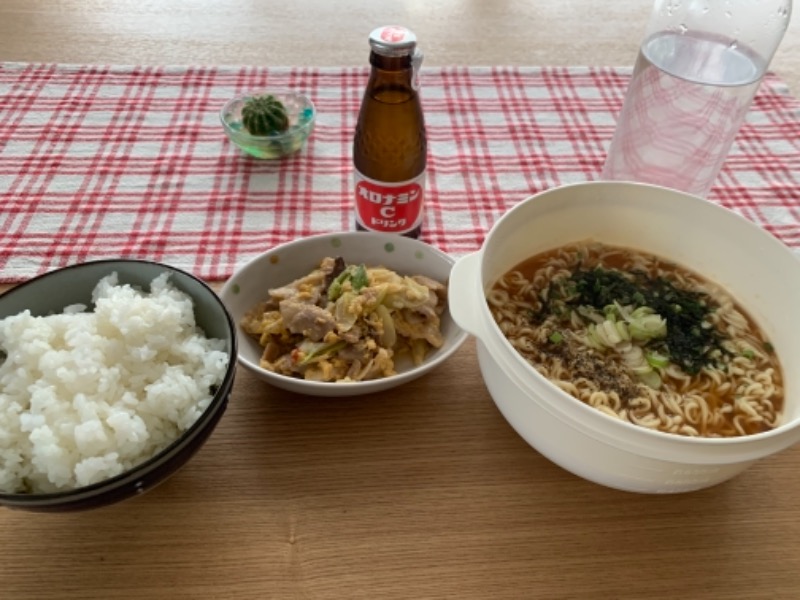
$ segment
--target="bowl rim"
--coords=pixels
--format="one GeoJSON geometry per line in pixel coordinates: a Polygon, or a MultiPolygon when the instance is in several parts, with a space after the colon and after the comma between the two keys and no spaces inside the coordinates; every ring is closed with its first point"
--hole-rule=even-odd
{"type": "Polygon", "coordinates": [[[279,88],[271,89],[267,88],[262,90],[254,90],[240,93],[227,100],[220,109],[218,114],[221,124],[228,135],[244,142],[260,143],[269,142],[279,142],[296,135],[308,135],[316,120],[317,112],[315,104],[306,93],[285,88],[279,88]],[[234,130],[226,118],[226,114],[233,105],[247,98],[262,94],[290,96],[303,99],[311,110],[311,115],[306,121],[292,125],[286,130],[280,133],[265,135],[254,135],[243,129],[239,130],[234,130]]]}
{"type": "Polygon", "coordinates": [[[93,496],[95,492],[109,491],[130,481],[134,481],[150,470],[167,461],[171,455],[196,437],[205,426],[208,420],[213,418],[224,406],[233,386],[236,362],[230,358],[238,355],[238,347],[235,324],[227,308],[221,299],[207,283],[195,275],[183,269],[153,260],[133,258],[107,258],[87,261],[64,266],[42,273],[22,282],[0,294],[0,300],[16,292],[41,283],[50,277],[64,272],[94,266],[124,263],[133,264],[145,264],[184,275],[197,282],[213,302],[221,308],[226,318],[226,329],[230,337],[230,348],[229,361],[223,380],[206,408],[188,429],[150,458],[119,474],[95,483],[60,491],[41,493],[15,492],[0,492],[0,505],[6,502],[11,506],[40,506],[44,508],[50,505],[58,507],[57,501],[79,501],[93,496]]]}
{"type": "MultiPolygon", "coordinates": [[[[498,342],[512,357],[515,364],[544,384],[560,398],[558,403],[541,400],[526,388],[526,397],[528,401],[536,402],[558,419],[574,423],[575,419],[557,406],[562,402],[566,402],[591,420],[642,438],[652,437],[664,443],[698,447],[755,446],[768,442],[773,438],[787,436],[800,430],[800,416],[767,431],[741,436],[719,438],[695,436],[684,436],[652,429],[615,418],[584,403],[556,385],[525,360],[502,333],[492,317],[485,299],[486,288],[491,282],[484,281],[483,264],[487,247],[501,225],[514,221],[517,212],[527,205],[544,197],[581,187],[634,187],[666,193],[693,205],[702,206],[701,210],[716,211],[757,235],[773,246],[779,246],[782,251],[791,253],[791,249],[758,224],[738,213],[722,205],[694,195],[661,186],[636,182],[620,181],[583,181],[556,186],[525,196],[501,216],[487,232],[481,247],[476,252],[479,256],[477,278],[484,297],[479,304],[481,311],[487,318],[493,340],[498,342]]],[[[611,439],[618,443],[616,436],[597,432],[595,428],[586,425],[584,433],[607,443],[611,439]]],[[[505,377],[511,375],[512,366],[504,361],[495,360],[505,377]]],[[[793,254],[796,261],[800,264],[800,258],[793,254]]]]}
{"type": "MultiPolygon", "coordinates": [[[[449,346],[438,349],[436,355],[409,369],[391,376],[365,381],[343,382],[323,382],[306,380],[272,372],[245,358],[239,353],[236,358],[242,366],[270,380],[276,380],[275,385],[280,387],[280,381],[289,385],[306,387],[317,392],[305,392],[306,395],[329,396],[334,394],[325,394],[325,390],[337,390],[336,396],[357,395],[371,393],[370,388],[375,388],[376,393],[386,388],[388,380],[398,379],[397,383],[391,387],[402,385],[412,378],[423,374],[444,362],[463,345],[470,335],[450,317],[455,332],[449,346]]],[[[344,236],[349,237],[373,238],[383,244],[399,238],[405,241],[401,243],[421,246],[438,258],[446,262],[452,268],[456,259],[438,248],[421,240],[389,233],[366,231],[340,231],[315,234],[294,239],[277,245],[253,257],[237,268],[220,290],[220,297],[224,300],[232,291],[236,278],[265,260],[269,260],[269,256],[277,252],[283,252],[313,242],[322,242],[344,236]]],[[[449,315],[449,300],[444,307],[449,315]]]]}

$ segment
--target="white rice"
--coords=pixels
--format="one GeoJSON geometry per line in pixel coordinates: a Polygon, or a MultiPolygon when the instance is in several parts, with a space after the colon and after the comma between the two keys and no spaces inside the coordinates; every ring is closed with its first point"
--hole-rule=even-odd
{"type": "Polygon", "coordinates": [[[35,318],[28,311],[0,320],[0,348],[7,356],[0,366],[0,490],[7,492],[52,492],[88,485],[115,476],[146,460],[174,441],[197,420],[212,400],[213,390],[222,383],[229,359],[223,340],[207,339],[195,324],[192,299],[169,284],[167,272],[152,280],[150,294],[118,282],[116,273],[102,279],[93,291],[94,313],[79,305],[66,308],[64,313],[35,318]]]}

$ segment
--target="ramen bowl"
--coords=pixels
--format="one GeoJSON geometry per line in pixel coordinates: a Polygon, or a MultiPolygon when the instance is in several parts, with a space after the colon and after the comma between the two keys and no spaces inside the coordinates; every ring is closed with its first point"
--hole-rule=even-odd
{"type": "Polygon", "coordinates": [[[256,339],[246,333],[241,326],[241,321],[247,312],[268,297],[268,290],[286,285],[306,275],[318,267],[324,257],[342,257],[347,264],[364,264],[369,267],[382,266],[403,275],[422,275],[446,284],[454,261],[451,257],[438,249],[421,241],[393,234],[351,231],[316,235],[302,238],[276,246],[244,263],[223,286],[220,295],[239,328],[239,364],[263,380],[278,388],[304,395],[330,397],[354,396],[380,392],[409,382],[430,372],[450,357],[466,341],[467,333],[457,326],[447,310],[439,317],[443,343],[441,347],[430,350],[422,363],[415,366],[408,357],[395,357],[396,375],[368,380],[335,382],[315,381],[278,373],[262,367],[260,360],[264,350],[256,339]]]}
{"type": "Polygon", "coordinates": [[[734,477],[756,461],[786,449],[800,440],[800,370],[787,368],[800,360],[800,322],[789,317],[800,303],[800,262],[791,250],[754,223],[714,203],[673,190],[636,183],[592,182],[553,188],[521,201],[495,223],[479,251],[456,261],[449,283],[450,310],[456,323],[476,337],[481,375],[495,404],[514,430],[538,452],[573,474],[608,487],[643,493],[679,493],[709,487],[734,477]],[[765,333],[783,367],[785,401],[779,426],[767,432],[728,438],[692,437],[652,430],[607,415],[564,392],[527,362],[512,346],[495,322],[486,300],[486,293],[500,277],[520,263],[539,253],[586,239],[636,249],[673,261],[724,288],[765,333]]]}

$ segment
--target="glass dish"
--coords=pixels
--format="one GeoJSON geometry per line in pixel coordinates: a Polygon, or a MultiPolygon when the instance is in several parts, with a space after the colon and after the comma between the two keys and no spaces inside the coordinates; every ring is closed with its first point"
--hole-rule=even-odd
{"type": "Polygon", "coordinates": [[[261,159],[278,159],[296,152],[303,147],[314,127],[316,112],[314,105],[308,97],[300,93],[282,90],[264,90],[245,93],[237,96],[227,102],[220,111],[220,120],[229,139],[244,152],[261,159]],[[270,94],[285,105],[289,119],[289,128],[283,132],[267,135],[252,135],[243,126],[241,114],[242,109],[247,100],[255,96],[270,94]]]}

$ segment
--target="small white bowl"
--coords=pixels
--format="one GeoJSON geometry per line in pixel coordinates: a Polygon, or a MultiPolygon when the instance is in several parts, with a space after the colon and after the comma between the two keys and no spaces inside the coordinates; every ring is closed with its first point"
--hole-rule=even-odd
{"type": "Polygon", "coordinates": [[[363,263],[369,266],[383,266],[404,275],[422,274],[446,284],[454,261],[450,256],[431,246],[420,241],[396,235],[354,231],[318,235],[299,239],[276,247],[256,257],[237,270],[225,284],[219,294],[239,328],[239,363],[262,379],[279,388],[306,395],[337,397],[374,393],[401,385],[428,373],[452,355],[467,338],[467,334],[454,323],[447,309],[442,316],[441,328],[445,341],[443,347],[431,351],[423,363],[416,367],[410,362],[396,361],[397,375],[375,380],[339,383],[308,381],[271,372],[259,366],[262,349],[256,340],[244,332],[238,324],[247,311],[266,298],[269,289],[282,286],[312,271],[325,256],[341,256],[347,263],[363,263]]]}

